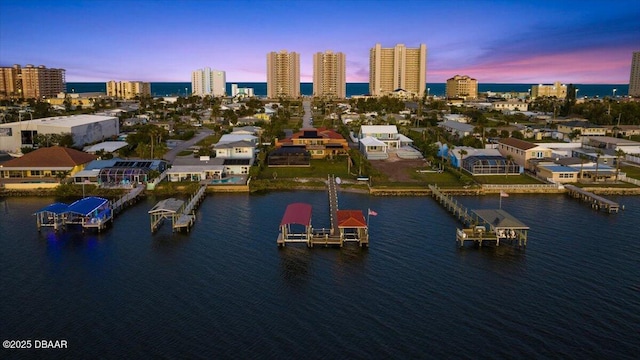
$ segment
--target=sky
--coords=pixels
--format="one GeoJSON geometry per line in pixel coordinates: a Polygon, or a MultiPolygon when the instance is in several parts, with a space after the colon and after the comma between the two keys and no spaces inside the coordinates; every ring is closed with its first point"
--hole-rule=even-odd
{"type": "Polygon", "coordinates": [[[153,82],[190,82],[192,71],[206,67],[226,71],[227,82],[266,82],[266,54],[272,51],[288,50],[300,53],[301,82],[312,82],[312,54],[329,50],[346,54],[347,82],[368,82],[369,50],[378,42],[385,48],[404,43],[408,47],[427,46],[427,83],[441,83],[456,75],[468,75],[483,83],[523,83],[628,84],[633,51],[640,51],[640,6],[636,0],[594,1],[452,0],[448,1],[396,0],[301,0],[297,1],[277,0],[266,1],[156,0],[0,0],[0,66],[33,64],[66,69],[66,82],[144,81],[153,82]]]}

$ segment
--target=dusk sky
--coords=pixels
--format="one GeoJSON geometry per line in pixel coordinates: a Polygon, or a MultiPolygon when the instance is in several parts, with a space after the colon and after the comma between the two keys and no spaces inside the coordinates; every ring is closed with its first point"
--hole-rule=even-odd
{"type": "Polygon", "coordinates": [[[457,74],[472,76],[482,83],[576,83],[627,84],[629,80],[632,51],[640,51],[640,7],[637,0],[595,1],[498,1],[375,1],[218,1],[196,0],[149,1],[101,0],[80,1],[60,0],[56,1],[2,0],[0,4],[0,65],[29,64],[66,69],[66,82],[101,82],[111,80],[136,80],[154,82],[190,82],[191,71],[205,67],[227,71],[227,82],[266,82],[266,53],[285,49],[300,53],[301,82],[312,82],[312,53],[330,50],[346,53],[348,82],[368,82],[369,50],[377,43],[389,48],[400,42],[411,48],[423,43],[427,46],[427,83],[440,83],[457,74]]]}

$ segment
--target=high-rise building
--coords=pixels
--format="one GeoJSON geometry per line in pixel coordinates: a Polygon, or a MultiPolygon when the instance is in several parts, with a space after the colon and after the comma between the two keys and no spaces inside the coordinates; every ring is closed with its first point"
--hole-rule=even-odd
{"type": "Polygon", "coordinates": [[[545,85],[541,84],[537,85],[533,85],[531,89],[531,98],[544,97],[555,97],[559,99],[565,99],[567,95],[567,86],[559,82],[555,82],[551,85],[545,85]]]}
{"type": "Polygon", "coordinates": [[[0,68],[0,98],[8,98],[12,97],[21,98],[31,98],[54,97],[61,92],[66,92],[65,69],[46,68],[42,65],[36,67],[32,65],[26,65],[23,69],[19,64],[12,67],[4,67],[0,68]]]}
{"type": "Polygon", "coordinates": [[[192,72],[192,94],[199,96],[211,95],[214,96],[226,96],[226,71],[214,70],[208,68],[199,69],[192,72]]]}
{"type": "Polygon", "coordinates": [[[478,93],[478,84],[477,80],[470,77],[466,75],[456,75],[448,80],[447,78],[446,85],[446,94],[447,98],[462,98],[466,100],[469,99],[477,99],[478,93]]]}
{"type": "Polygon", "coordinates": [[[346,57],[342,52],[334,53],[331,51],[326,51],[325,53],[319,52],[313,55],[313,92],[314,96],[336,98],[346,98],[346,57]]]}
{"type": "Polygon", "coordinates": [[[115,97],[122,99],[132,99],[138,96],[151,96],[151,92],[150,83],[146,82],[136,81],[120,81],[118,82],[113,80],[106,83],[107,92],[107,96],[115,97]]]}
{"type": "Polygon", "coordinates": [[[267,56],[267,97],[272,99],[282,97],[296,98],[300,96],[300,58],[298,53],[294,52],[289,52],[283,50],[279,52],[270,52],[267,56]]]}
{"type": "Polygon", "coordinates": [[[382,48],[380,44],[376,44],[370,51],[370,61],[369,90],[371,95],[375,96],[379,96],[391,94],[396,90],[401,89],[418,96],[423,96],[426,86],[426,62],[427,50],[425,44],[421,44],[418,48],[408,48],[403,44],[399,44],[392,48],[382,48]]]}
{"type": "Polygon", "coordinates": [[[631,67],[629,89],[629,96],[640,97],[640,51],[633,53],[631,67]]]}

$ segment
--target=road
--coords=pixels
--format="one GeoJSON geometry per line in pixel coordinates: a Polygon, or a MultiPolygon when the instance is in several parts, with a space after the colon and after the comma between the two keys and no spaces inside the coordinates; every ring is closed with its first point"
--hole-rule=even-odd
{"type": "Polygon", "coordinates": [[[214,133],[212,130],[204,129],[197,133],[194,137],[190,139],[180,143],[174,148],[168,151],[163,157],[166,160],[172,164],[179,152],[186,150],[191,146],[194,145],[198,142],[214,133]]]}
{"type": "Polygon", "coordinates": [[[307,98],[304,99],[307,99],[302,102],[304,112],[303,117],[302,129],[309,128],[313,128],[311,106],[311,101],[307,98]]]}

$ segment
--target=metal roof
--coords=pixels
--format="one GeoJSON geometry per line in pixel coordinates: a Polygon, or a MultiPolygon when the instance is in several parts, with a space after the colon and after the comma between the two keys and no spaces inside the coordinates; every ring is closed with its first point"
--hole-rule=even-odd
{"type": "Polygon", "coordinates": [[[167,198],[169,199],[162,200],[155,205],[148,213],[150,214],[162,212],[171,213],[177,213],[184,204],[183,200],[172,198],[167,198]]]}
{"type": "Polygon", "coordinates": [[[481,209],[472,211],[493,228],[514,229],[527,229],[528,231],[529,227],[505,211],[501,209],[481,209]]]}
{"type": "Polygon", "coordinates": [[[34,215],[40,213],[44,212],[48,212],[58,214],[62,214],[66,212],[67,212],[68,206],[67,204],[63,203],[53,203],[37,211],[34,215]]]}
{"type": "Polygon", "coordinates": [[[293,203],[288,205],[286,209],[280,225],[297,224],[306,226],[310,226],[311,222],[312,206],[306,203],[293,203]]]}
{"type": "Polygon", "coordinates": [[[103,198],[97,197],[87,197],[82,199],[81,199],[74,202],[68,206],[67,212],[70,212],[86,216],[108,203],[108,200],[103,198]]]}

